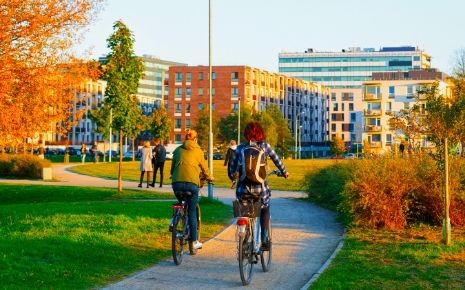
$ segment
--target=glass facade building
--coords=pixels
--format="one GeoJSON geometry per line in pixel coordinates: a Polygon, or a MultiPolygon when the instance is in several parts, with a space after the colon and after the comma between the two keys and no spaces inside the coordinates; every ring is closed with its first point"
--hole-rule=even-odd
{"type": "Polygon", "coordinates": [[[409,46],[403,46],[399,47],[382,47],[379,51],[372,48],[360,48],[356,47],[344,49],[340,52],[316,52],[312,49],[308,49],[304,52],[284,52],[279,54],[279,72],[289,76],[299,78],[303,80],[320,83],[331,88],[348,88],[361,87],[363,82],[371,80],[371,76],[373,72],[391,72],[417,70],[430,68],[430,63],[431,57],[423,51],[415,47],[409,46]]]}

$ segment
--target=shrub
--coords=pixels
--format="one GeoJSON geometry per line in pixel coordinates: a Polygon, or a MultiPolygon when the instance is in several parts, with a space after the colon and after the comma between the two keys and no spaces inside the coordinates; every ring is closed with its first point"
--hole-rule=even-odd
{"type": "Polygon", "coordinates": [[[52,165],[49,161],[41,159],[36,156],[30,155],[14,155],[0,154],[0,175],[8,177],[33,178],[41,178],[42,168],[49,167],[52,165]]]}
{"type": "Polygon", "coordinates": [[[305,188],[309,198],[313,201],[328,208],[335,210],[341,199],[341,193],[346,183],[349,179],[351,177],[354,165],[352,161],[347,163],[337,163],[321,169],[313,173],[308,173],[305,177],[306,184],[305,188]]]}

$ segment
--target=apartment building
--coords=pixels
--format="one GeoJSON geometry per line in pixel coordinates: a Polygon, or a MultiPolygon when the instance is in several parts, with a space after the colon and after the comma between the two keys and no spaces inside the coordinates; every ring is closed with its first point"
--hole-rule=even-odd
{"type": "Polygon", "coordinates": [[[361,87],[363,82],[370,80],[373,72],[389,72],[417,70],[430,68],[431,57],[425,52],[413,46],[402,46],[398,47],[382,47],[381,49],[353,47],[336,52],[314,51],[311,47],[303,52],[283,52],[279,54],[279,72],[288,76],[322,84],[330,88],[344,88],[361,87]]]}
{"type": "MultiPolygon", "coordinates": [[[[431,86],[434,82],[438,82],[440,92],[447,95],[449,86],[447,79],[447,75],[435,69],[428,70],[420,70],[405,72],[395,72],[373,73],[372,80],[364,82],[363,88],[364,124],[363,142],[365,151],[370,152],[383,154],[395,151],[406,138],[403,132],[390,127],[389,120],[392,116],[398,114],[401,110],[411,108],[418,99],[420,103],[420,115],[425,114],[425,105],[422,101],[423,95],[418,93],[425,87],[431,86]]],[[[420,142],[422,147],[426,148],[432,146],[424,135],[420,142]]]]}
{"type": "Polygon", "coordinates": [[[102,107],[103,103],[106,86],[106,81],[101,80],[95,81],[89,80],[81,86],[80,90],[75,93],[75,101],[72,108],[72,114],[71,116],[72,120],[78,120],[76,125],[71,128],[68,138],[73,146],[74,145],[85,143],[89,144],[98,141],[102,141],[103,139],[102,135],[93,131],[96,127],[96,124],[89,118],[89,112],[93,109],[102,107]],[[78,116],[82,116],[79,120],[78,116]]]}
{"type": "MultiPolygon", "coordinates": [[[[288,119],[290,127],[295,136],[297,146],[302,157],[308,156],[312,154],[316,156],[326,154],[323,144],[328,140],[328,111],[329,92],[325,87],[310,82],[263,70],[246,66],[214,66],[212,70],[212,107],[216,115],[221,118],[239,109],[239,102],[241,107],[246,106],[257,112],[265,109],[267,105],[273,104],[279,107],[284,117],[288,119]]],[[[208,106],[209,102],[209,68],[205,66],[172,66],[169,70],[169,92],[165,103],[169,115],[174,117],[174,126],[170,138],[175,143],[181,143],[186,129],[195,125],[199,111],[208,106]]]]}

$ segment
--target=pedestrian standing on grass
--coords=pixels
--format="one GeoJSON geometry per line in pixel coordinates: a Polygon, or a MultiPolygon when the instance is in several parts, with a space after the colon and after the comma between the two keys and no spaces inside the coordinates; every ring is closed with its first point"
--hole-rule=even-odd
{"type": "MultiPolygon", "coordinates": [[[[156,138],[155,141],[155,146],[153,150],[153,154],[152,163],[154,170],[153,175],[153,179],[151,185],[153,187],[155,186],[156,180],[156,176],[159,169],[160,171],[160,178],[159,187],[161,188],[163,185],[164,168],[164,164],[166,159],[166,149],[164,145],[161,142],[160,138],[156,138]]],[[[164,143],[167,144],[166,140],[164,143]]]]}
{"type": "Polygon", "coordinates": [[[81,151],[81,162],[84,163],[85,163],[86,156],[87,152],[86,144],[83,143],[81,146],[80,153],[81,151]]]}
{"type": "Polygon", "coordinates": [[[142,187],[143,177],[144,179],[144,173],[147,173],[147,188],[149,188],[150,182],[150,174],[153,170],[152,165],[152,152],[149,141],[145,141],[143,147],[141,151],[140,168],[141,173],[140,176],[140,182],[138,186],[138,187],[142,187]]]}
{"type": "Polygon", "coordinates": [[[234,156],[236,152],[237,147],[236,142],[235,140],[231,140],[225,157],[224,166],[228,166],[234,156]]]}

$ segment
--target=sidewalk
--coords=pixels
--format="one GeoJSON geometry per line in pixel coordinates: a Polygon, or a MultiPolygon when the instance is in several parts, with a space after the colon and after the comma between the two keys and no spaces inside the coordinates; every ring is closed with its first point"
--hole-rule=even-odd
{"type": "MultiPolygon", "coordinates": [[[[302,192],[272,191],[271,211],[273,226],[273,262],[271,271],[263,274],[260,263],[254,268],[255,274],[249,289],[300,289],[315,274],[331,255],[343,236],[343,227],[335,221],[335,214],[312,204],[293,199],[305,196],[302,192]]],[[[202,250],[195,256],[186,255],[181,266],[175,266],[171,257],[143,271],[135,274],[117,283],[110,285],[104,289],[209,289],[242,288],[236,255],[235,226],[231,225],[218,235],[205,243],[202,250]]],[[[53,170],[56,181],[0,180],[1,183],[39,184],[75,186],[117,187],[117,181],[82,175],[65,170],[74,165],[54,165],[53,170]]],[[[234,197],[234,190],[223,188],[214,188],[214,197],[230,205],[234,197]]],[[[122,187],[136,189],[138,182],[124,181],[122,187]]],[[[171,192],[171,186],[168,185],[158,190],[165,192],[171,192]]],[[[207,195],[205,187],[201,195],[207,195]]]]}

